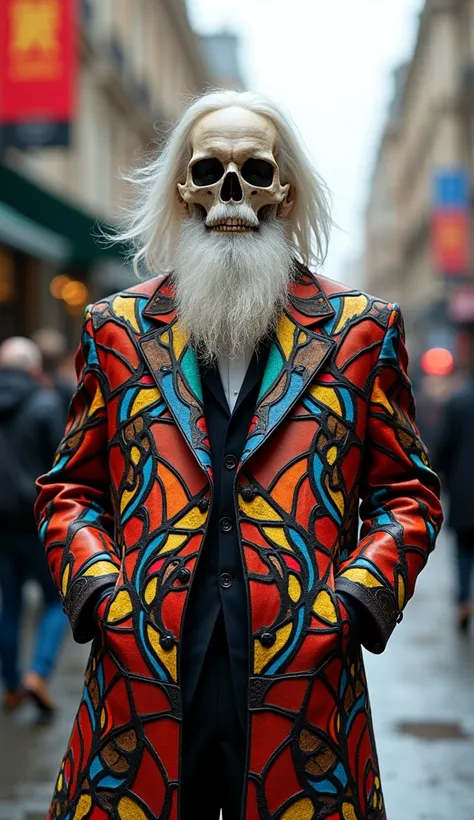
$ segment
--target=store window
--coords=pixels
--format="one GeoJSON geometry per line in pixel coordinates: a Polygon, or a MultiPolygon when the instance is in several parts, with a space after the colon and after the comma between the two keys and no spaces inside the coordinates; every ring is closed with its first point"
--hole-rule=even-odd
{"type": "Polygon", "coordinates": [[[12,335],[27,335],[27,305],[28,299],[27,272],[29,257],[6,246],[0,245],[0,342],[12,335]]]}

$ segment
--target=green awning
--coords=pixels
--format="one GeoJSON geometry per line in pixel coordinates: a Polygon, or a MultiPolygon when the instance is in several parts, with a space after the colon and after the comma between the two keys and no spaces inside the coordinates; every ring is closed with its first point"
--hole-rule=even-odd
{"type": "Polygon", "coordinates": [[[53,262],[63,262],[69,259],[71,255],[71,246],[69,241],[64,237],[40,225],[36,222],[24,216],[15,209],[0,202],[0,241],[26,253],[37,256],[41,259],[53,262]]]}
{"type": "Polygon", "coordinates": [[[0,203],[7,209],[0,212],[0,238],[15,247],[19,247],[19,241],[29,242],[28,247],[24,243],[22,248],[43,258],[46,238],[54,236],[53,246],[58,250],[66,251],[65,261],[72,265],[87,266],[103,258],[122,258],[123,248],[116,245],[109,247],[100,244],[98,238],[100,222],[82,210],[72,205],[66,200],[48,191],[5,165],[0,164],[0,203]],[[25,240],[25,230],[33,222],[37,231],[32,231],[30,240],[25,240]],[[33,245],[36,238],[37,246],[33,245]],[[9,240],[9,227],[11,231],[9,240]]]}

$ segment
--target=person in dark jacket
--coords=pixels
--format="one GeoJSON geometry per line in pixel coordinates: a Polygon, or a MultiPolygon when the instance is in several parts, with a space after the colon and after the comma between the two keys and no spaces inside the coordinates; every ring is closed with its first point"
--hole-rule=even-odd
{"type": "Polygon", "coordinates": [[[446,405],[438,449],[435,461],[437,470],[442,473],[446,489],[449,495],[449,512],[448,523],[456,535],[457,556],[458,610],[458,623],[460,631],[467,632],[474,609],[471,599],[471,584],[474,568],[474,481],[473,477],[474,451],[474,378],[472,378],[463,389],[453,395],[446,405]]]}
{"type": "Polygon", "coordinates": [[[25,693],[30,695],[44,712],[52,712],[55,707],[49,692],[47,681],[52,671],[67,628],[67,621],[40,546],[33,516],[33,507],[36,496],[35,479],[50,463],[61,435],[64,413],[60,398],[55,390],[46,390],[41,385],[41,355],[37,346],[28,339],[14,336],[0,345],[0,517],[0,586],[2,605],[0,620],[0,651],[1,673],[4,685],[3,706],[8,711],[19,706],[25,693]],[[19,667],[20,631],[23,607],[22,590],[25,582],[32,579],[41,587],[44,609],[37,628],[31,662],[22,682],[19,667]]]}
{"type": "Polygon", "coordinates": [[[57,391],[62,402],[64,413],[64,425],[66,424],[70,402],[76,388],[76,382],[74,362],[74,353],[68,351],[68,347],[66,337],[54,328],[44,327],[39,329],[32,334],[32,339],[40,350],[42,361],[42,373],[44,386],[48,386],[57,391]]]}

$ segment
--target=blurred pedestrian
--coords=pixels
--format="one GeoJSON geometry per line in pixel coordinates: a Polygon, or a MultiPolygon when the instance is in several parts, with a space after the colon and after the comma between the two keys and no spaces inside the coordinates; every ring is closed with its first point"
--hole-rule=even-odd
{"type": "Polygon", "coordinates": [[[449,396],[452,391],[451,384],[451,376],[424,375],[416,393],[417,425],[425,445],[430,455],[436,453],[439,445],[445,406],[449,396]]]}
{"type": "Polygon", "coordinates": [[[470,620],[474,612],[471,594],[471,586],[474,569],[474,481],[473,477],[474,455],[474,377],[471,377],[464,388],[454,394],[446,404],[439,445],[435,459],[436,466],[443,476],[446,489],[449,495],[449,510],[448,523],[455,533],[456,539],[457,571],[458,625],[460,632],[467,632],[470,620]]]}
{"type": "Polygon", "coordinates": [[[64,410],[64,425],[66,421],[70,402],[76,386],[76,379],[74,361],[74,354],[68,350],[66,336],[54,328],[45,327],[39,329],[32,334],[32,339],[38,347],[41,353],[43,374],[46,381],[46,385],[56,390],[61,398],[64,410]]]}
{"type": "Polygon", "coordinates": [[[5,341],[0,347],[0,585],[2,603],[0,622],[0,651],[1,673],[4,685],[3,706],[7,711],[18,707],[25,693],[30,695],[43,712],[53,712],[54,704],[48,689],[48,682],[67,628],[67,623],[38,538],[33,515],[33,505],[36,497],[35,479],[51,462],[63,429],[64,411],[56,391],[45,389],[41,384],[41,354],[36,344],[26,338],[14,337],[5,341]],[[31,662],[22,682],[19,666],[21,624],[23,611],[22,593],[25,582],[30,579],[36,581],[42,592],[44,609],[38,625],[31,662]]]}

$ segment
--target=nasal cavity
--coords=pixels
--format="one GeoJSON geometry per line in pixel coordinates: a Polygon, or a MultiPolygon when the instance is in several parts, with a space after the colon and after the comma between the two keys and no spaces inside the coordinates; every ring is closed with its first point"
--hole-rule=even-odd
{"type": "Polygon", "coordinates": [[[240,202],[243,197],[243,193],[237,174],[234,172],[230,172],[225,176],[221,191],[221,200],[228,203],[231,199],[235,202],[240,202]]]}

